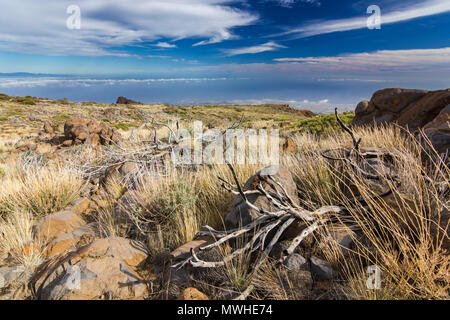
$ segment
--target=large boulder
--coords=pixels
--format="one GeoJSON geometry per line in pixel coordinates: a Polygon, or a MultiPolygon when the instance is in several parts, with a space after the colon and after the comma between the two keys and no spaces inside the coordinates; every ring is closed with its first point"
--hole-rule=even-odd
{"type": "Polygon", "coordinates": [[[80,214],[76,213],[71,210],[66,210],[45,216],[35,227],[35,235],[40,243],[48,243],[48,242],[74,230],[86,224],[85,220],[81,216],[80,214]]]}
{"type": "Polygon", "coordinates": [[[95,146],[100,144],[103,145],[108,145],[114,142],[118,142],[120,138],[120,134],[115,130],[103,122],[99,122],[94,120],[89,120],[81,118],[72,118],[65,123],[64,128],[64,132],[65,138],[64,145],[69,146],[75,144],[80,144],[82,143],[91,144],[95,146]]]}
{"type": "Polygon", "coordinates": [[[110,237],[111,238],[98,239],[70,254],[64,259],[51,260],[51,267],[43,266],[42,271],[38,271],[31,282],[33,288],[38,298],[46,300],[81,300],[104,299],[144,299],[147,293],[147,287],[143,279],[138,273],[139,268],[147,258],[147,253],[142,244],[124,238],[110,237]]]}
{"type": "Polygon", "coordinates": [[[439,153],[445,153],[449,147],[450,125],[450,104],[440,111],[440,112],[435,118],[424,126],[424,131],[427,136],[430,137],[430,141],[439,153]]]}
{"type": "Polygon", "coordinates": [[[44,256],[51,257],[70,251],[76,250],[78,248],[94,240],[94,239],[98,234],[97,229],[95,224],[90,224],[82,226],[60,236],[51,241],[45,248],[43,252],[44,256]]]}
{"type": "Polygon", "coordinates": [[[375,92],[370,101],[365,100],[359,103],[356,108],[352,125],[364,125],[394,123],[409,129],[413,132],[424,127],[426,135],[430,138],[433,145],[439,153],[445,153],[450,146],[450,131],[449,127],[450,103],[450,89],[433,91],[405,89],[396,89],[386,89],[375,92]]]}
{"type": "Polygon", "coordinates": [[[379,124],[394,121],[398,118],[400,112],[401,112],[416,102],[425,95],[428,93],[424,90],[416,90],[392,88],[393,89],[386,89],[380,90],[374,93],[370,101],[364,100],[358,104],[355,110],[355,117],[353,120],[353,125],[363,125],[375,123],[379,124]]]}
{"type": "Polygon", "coordinates": [[[131,105],[140,104],[142,103],[138,102],[135,101],[122,96],[118,97],[118,98],[116,102],[116,104],[120,104],[131,105]]]}

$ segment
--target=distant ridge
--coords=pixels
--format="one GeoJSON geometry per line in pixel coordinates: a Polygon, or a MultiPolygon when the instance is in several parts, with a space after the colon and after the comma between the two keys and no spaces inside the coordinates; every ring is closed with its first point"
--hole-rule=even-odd
{"type": "Polygon", "coordinates": [[[70,75],[58,74],[50,74],[36,73],[20,72],[17,72],[13,73],[0,73],[0,77],[66,77],[70,75]]]}

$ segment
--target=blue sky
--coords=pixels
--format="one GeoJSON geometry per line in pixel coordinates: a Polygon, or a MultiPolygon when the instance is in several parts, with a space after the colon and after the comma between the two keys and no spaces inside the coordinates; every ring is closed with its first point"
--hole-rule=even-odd
{"type": "MultiPolygon", "coordinates": [[[[173,80],[171,90],[190,80],[204,83],[197,88],[198,98],[214,100],[264,99],[305,101],[348,103],[367,96],[371,90],[387,87],[446,88],[450,82],[450,0],[367,0],[354,1],[316,0],[113,0],[108,1],[94,0],[20,0],[16,1],[0,0],[0,73],[22,72],[72,75],[62,82],[42,81],[38,83],[22,78],[0,81],[0,91],[18,93],[28,91],[53,95],[49,88],[57,84],[67,89],[67,95],[74,97],[78,94],[90,97],[81,89],[100,84],[85,79],[141,79],[148,88],[148,79],[173,80]],[[377,5],[381,10],[381,29],[367,29],[367,7],[377,5]],[[78,5],[81,13],[81,29],[69,29],[66,24],[68,17],[67,8],[73,4],[78,5]],[[242,92],[247,85],[249,94],[242,92]]],[[[152,96],[162,101],[167,98],[157,96],[159,89],[152,89],[152,96]]],[[[185,100],[195,100],[192,93],[186,95],[185,100]]],[[[111,94],[102,82],[108,100],[111,94]]],[[[181,101],[184,97],[179,93],[176,98],[181,101]]],[[[103,99],[99,92],[94,98],[103,99]]],[[[192,92],[185,87],[181,92],[192,92]]]]}

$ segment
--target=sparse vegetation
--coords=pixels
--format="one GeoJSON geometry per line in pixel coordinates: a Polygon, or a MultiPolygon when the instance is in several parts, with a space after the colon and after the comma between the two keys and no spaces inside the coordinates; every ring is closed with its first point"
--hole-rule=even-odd
{"type": "Polygon", "coordinates": [[[66,114],[58,114],[54,116],[55,121],[56,120],[58,120],[62,121],[67,120],[71,118],[71,116],[66,114]]]}
{"type": "MultiPolygon", "coordinates": [[[[335,131],[340,128],[333,114],[324,114],[320,115],[314,117],[302,120],[294,123],[294,127],[299,129],[300,132],[316,133],[320,134],[327,133],[331,131],[335,131]]],[[[354,112],[345,112],[339,115],[344,123],[348,126],[350,125],[354,117],[354,112]]]]}
{"type": "Polygon", "coordinates": [[[6,215],[19,210],[31,212],[34,216],[43,216],[63,209],[68,206],[79,197],[83,184],[82,178],[74,171],[68,168],[60,167],[35,166],[27,168],[17,167],[15,171],[11,172],[4,176],[2,182],[2,188],[0,191],[0,214],[6,215]]]}
{"type": "Polygon", "coordinates": [[[138,126],[134,124],[128,123],[119,123],[115,124],[111,127],[115,127],[114,128],[126,131],[130,130],[130,128],[137,128],[138,126]]]}
{"type": "Polygon", "coordinates": [[[25,105],[36,105],[36,103],[33,97],[29,96],[25,96],[27,97],[15,97],[14,99],[15,101],[25,105]]]}
{"type": "MultiPolygon", "coordinates": [[[[138,107],[146,119],[153,118],[165,123],[175,119],[207,119],[211,127],[217,120],[218,127],[222,129],[241,119],[240,127],[280,128],[279,123],[289,122],[281,134],[289,133],[299,152],[280,154],[280,161],[293,177],[300,205],[312,211],[319,207],[339,204],[347,214],[329,216],[331,222],[298,248],[303,256],[314,255],[328,261],[337,274],[333,280],[312,281],[310,273],[290,270],[280,265],[278,258],[269,256],[256,271],[252,269],[260,256],[260,250],[240,255],[216,269],[196,270],[185,282],[200,289],[212,299],[228,299],[245,291],[251,283],[255,287],[248,298],[255,299],[448,299],[450,290],[449,278],[448,227],[443,214],[449,210],[448,185],[450,172],[447,164],[439,158],[426,140],[421,139],[394,125],[353,129],[355,136],[362,139],[361,146],[395,150],[391,168],[397,173],[399,184],[392,183],[384,172],[377,172],[379,183],[389,187],[389,196],[380,196],[373,185],[361,177],[349,163],[326,160],[321,154],[323,150],[343,147],[351,148],[354,143],[349,135],[339,129],[334,115],[321,115],[313,117],[309,114],[291,110],[284,106],[211,106],[199,107],[147,106],[138,107]],[[343,225],[355,232],[352,249],[345,252],[330,234],[341,231],[343,225]],[[371,265],[378,265],[382,274],[382,287],[379,291],[366,289],[367,269],[371,265]]],[[[38,128],[30,126],[21,110],[23,101],[11,101],[0,106],[2,114],[15,111],[24,128],[19,134],[7,120],[0,128],[0,253],[9,253],[9,260],[0,264],[22,265],[31,272],[53,260],[44,254],[44,247],[36,239],[34,228],[43,217],[68,208],[83,196],[94,204],[81,218],[96,226],[99,237],[125,237],[145,246],[149,256],[148,263],[167,269],[171,262],[169,252],[192,240],[205,224],[219,231],[225,228],[224,218],[236,196],[224,190],[217,176],[233,183],[233,175],[225,164],[184,168],[167,167],[163,174],[156,174],[151,166],[125,173],[116,166],[103,175],[86,174],[86,166],[98,170],[105,158],[104,150],[123,149],[125,162],[136,163],[129,150],[148,151],[149,144],[142,142],[153,139],[153,131],[146,128],[135,130],[140,124],[135,118],[141,113],[115,113],[107,118],[103,112],[109,106],[93,104],[88,110],[78,110],[123,132],[120,144],[96,148],[84,144],[60,148],[50,144],[46,136],[39,141],[38,128]]],[[[46,101],[46,110],[39,115],[58,123],[74,116],[70,104],[51,103],[46,101]]],[[[148,268],[142,274],[155,288],[146,298],[167,298],[169,289],[162,281],[162,274],[155,274],[148,268]]],[[[221,244],[207,257],[219,262],[234,250],[243,246],[248,239],[240,237],[234,242],[221,244]]],[[[260,169],[262,165],[242,164],[234,167],[238,181],[243,184],[260,169]]],[[[354,116],[353,112],[344,112],[341,117],[348,126],[354,116]]],[[[157,128],[160,141],[167,141],[167,128],[157,128]]],[[[23,298],[34,298],[30,292],[23,298]]]]}

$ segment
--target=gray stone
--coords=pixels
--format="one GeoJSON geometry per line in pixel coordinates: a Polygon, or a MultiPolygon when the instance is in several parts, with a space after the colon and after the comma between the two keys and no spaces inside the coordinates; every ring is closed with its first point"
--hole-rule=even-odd
{"type": "Polygon", "coordinates": [[[348,255],[350,250],[354,247],[354,240],[356,237],[356,235],[354,231],[347,227],[343,227],[329,232],[330,240],[335,242],[338,246],[344,256],[348,255]]]}
{"type": "MultiPolygon", "coordinates": [[[[259,183],[261,183],[267,192],[275,192],[264,180],[265,176],[270,175],[278,182],[282,183],[288,195],[292,198],[294,202],[298,203],[297,190],[295,183],[290,172],[286,168],[279,166],[270,166],[260,170],[256,174],[249,178],[243,187],[244,191],[255,190],[259,183]]],[[[239,194],[235,198],[229,211],[225,216],[225,223],[228,228],[236,228],[250,223],[262,215],[261,213],[249,207],[239,194]]],[[[246,197],[252,204],[266,211],[274,211],[278,210],[267,198],[259,194],[251,194],[246,197]]]]}
{"type": "Polygon", "coordinates": [[[355,114],[365,114],[371,111],[370,109],[369,111],[369,101],[365,100],[362,100],[357,106],[355,110],[355,114]]]}
{"type": "Polygon", "coordinates": [[[318,279],[323,280],[330,280],[334,278],[336,274],[331,265],[329,262],[325,261],[314,256],[312,256],[310,260],[311,262],[311,270],[312,272],[318,279]]]}
{"type": "Polygon", "coordinates": [[[309,265],[307,260],[301,255],[296,253],[295,253],[290,256],[283,262],[284,266],[290,270],[294,271],[295,270],[299,271],[302,270],[307,270],[309,269],[309,265]]]}
{"type": "MultiPolygon", "coordinates": [[[[296,285],[296,289],[305,290],[303,289],[310,290],[311,290],[314,282],[310,271],[306,270],[289,270],[288,273],[289,279],[292,283],[296,285]]],[[[289,288],[290,285],[286,283],[285,288],[289,288]]]]}
{"type": "Polygon", "coordinates": [[[1,267],[0,270],[0,288],[7,287],[10,283],[15,281],[20,278],[23,274],[25,270],[26,269],[22,266],[17,266],[13,267],[1,267]]]}

